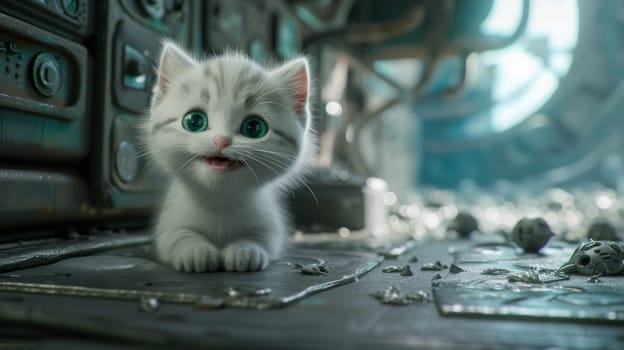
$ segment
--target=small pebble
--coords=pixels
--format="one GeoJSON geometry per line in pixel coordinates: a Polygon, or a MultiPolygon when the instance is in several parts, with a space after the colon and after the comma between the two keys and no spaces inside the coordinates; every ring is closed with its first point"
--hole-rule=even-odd
{"type": "Polygon", "coordinates": [[[412,276],[414,275],[409,265],[405,265],[400,272],[400,275],[403,276],[412,276]]]}
{"type": "Polygon", "coordinates": [[[448,266],[443,264],[439,261],[434,262],[436,263],[427,263],[422,265],[421,268],[422,271],[439,271],[444,270],[448,268],[448,266]]]}
{"type": "Polygon", "coordinates": [[[469,213],[465,212],[459,212],[456,216],[450,223],[447,230],[456,232],[461,238],[468,238],[471,233],[478,230],[478,223],[474,216],[469,213]]]}
{"type": "Polygon", "coordinates": [[[399,290],[395,286],[391,286],[379,292],[372,293],[372,296],[377,299],[383,303],[389,304],[404,305],[408,303],[400,294],[399,290]]]}
{"type": "Polygon", "coordinates": [[[616,241],[621,240],[614,226],[605,220],[597,220],[592,223],[589,227],[587,233],[587,238],[597,241],[605,240],[612,241],[616,241]]]}
{"type": "Polygon", "coordinates": [[[387,266],[382,269],[382,272],[387,273],[393,273],[400,272],[402,271],[402,267],[397,266],[393,265],[389,266],[387,266]]]}
{"type": "Polygon", "coordinates": [[[512,241],[522,248],[527,252],[535,253],[545,246],[554,235],[546,221],[541,218],[523,218],[517,222],[513,229],[511,234],[512,238],[512,241]]]}
{"type": "Polygon", "coordinates": [[[462,268],[455,264],[451,264],[449,268],[449,272],[455,274],[463,272],[467,271],[466,270],[462,268]]]}
{"type": "Polygon", "coordinates": [[[409,261],[411,263],[417,263],[419,260],[417,256],[412,256],[409,261]]]}
{"type": "Polygon", "coordinates": [[[303,267],[301,271],[303,273],[301,274],[314,275],[327,275],[328,273],[327,269],[323,266],[312,265],[308,265],[303,267]]]}
{"type": "Polygon", "coordinates": [[[400,266],[390,265],[392,266],[387,266],[382,269],[382,272],[387,273],[400,273],[401,276],[411,276],[414,274],[413,273],[410,266],[409,265],[405,265],[401,267],[400,266]]]}

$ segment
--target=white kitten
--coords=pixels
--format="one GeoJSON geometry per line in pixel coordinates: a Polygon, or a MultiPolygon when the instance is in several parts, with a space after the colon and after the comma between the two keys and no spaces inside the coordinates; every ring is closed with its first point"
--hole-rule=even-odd
{"type": "Polygon", "coordinates": [[[309,104],[310,79],[307,61],[303,58],[294,59],[273,70],[265,69],[241,54],[231,53],[198,62],[174,44],[164,43],[149,118],[144,127],[145,142],[153,161],[172,178],[155,227],[157,253],[163,261],[182,271],[215,271],[221,267],[228,271],[254,271],[262,269],[280,254],[288,231],[284,210],[280,203],[281,191],[299,180],[312,151],[309,104]]]}

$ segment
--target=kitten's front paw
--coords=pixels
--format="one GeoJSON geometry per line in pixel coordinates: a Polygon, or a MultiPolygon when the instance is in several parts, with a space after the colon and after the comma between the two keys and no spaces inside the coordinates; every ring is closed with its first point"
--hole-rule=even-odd
{"type": "Polygon", "coordinates": [[[226,247],[223,252],[223,257],[224,267],[226,271],[235,271],[239,272],[256,271],[261,270],[266,268],[269,262],[269,256],[266,250],[257,244],[252,242],[236,242],[226,247]]]}
{"type": "Polygon", "coordinates": [[[179,271],[190,272],[197,272],[216,271],[219,266],[219,253],[216,247],[209,243],[204,241],[197,240],[190,244],[176,247],[176,248],[172,255],[172,264],[175,269],[179,271]]]}

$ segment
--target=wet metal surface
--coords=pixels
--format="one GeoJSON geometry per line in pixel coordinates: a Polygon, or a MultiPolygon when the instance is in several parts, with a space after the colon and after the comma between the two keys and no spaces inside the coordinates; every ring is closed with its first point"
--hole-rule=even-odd
{"type": "Polygon", "coordinates": [[[392,239],[352,239],[346,240],[342,239],[338,240],[331,236],[327,239],[298,241],[297,244],[302,247],[317,249],[345,250],[363,252],[373,252],[383,256],[387,259],[394,260],[408,253],[416,248],[421,242],[405,237],[396,237],[392,239]]]}
{"type": "MultiPolygon", "coordinates": [[[[45,246],[39,245],[27,245],[15,247],[8,249],[0,250],[0,271],[9,271],[22,268],[26,268],[55,262],[65,258],[89,254],[111,249],[128,246],[143,244],[150,242],[152,238],[150,234],[136,234],[115,233],[111,234],[107,234],[84,236],[77,236],[70,239],[46,242],[45,246]]],[[[100,268],[108,265],[102,264],[90,264],[88,268],[100,268]]],[[[56,273],[64,274],[67,272],[53,272],[56,273]]],[[[78,263],[76,267],[81,266],[78,263]]]]}
{"type": "MultiPolygon", "coordinates": [[[[592,249],[599,246],[591,243],[584,243],[575,251],[578,245],[556,242],[546,248],[539,254],[524,254],[515,249],[507,249],[505,245],[495,244],[478,244],[464,249],[459,255],[468,261],[463,265],[469,273],[456,275],[449,275],[435,283],[433,290],[438,309],[444,315],[488,317],[495,317],[509,320],[521,318],[540,319],[561,319],[583,321],[618,322],[624,321],[624,295],[623,280],[618,276],[603,277],[598,273],[589,278],[585,276],[570,275],[566,272],[577,273],[574,269],[567,271],[560,269],[561,262],[567,262],[572,253],[573,259],[580,252],[592,249]],[[479,251],[483,257],[479,258],[479,251]]],[[[600,246],[609,246],[608,242],[600,246]]]]}
{"type": "Polygon", "coordinates": [[[257,273],[185,274],[154,266],[150,250],[141,246],[116,250],[89,257],[70,258],[43,268],[19,270],[1,274],[0,282],[30,282],[63,285],[76,280],[104,289],[131,286],[128,290],[169,293],[144,298],[141,306],[141,295],[132,295],[126,300],[10,292],[0,292],[0,307],[10,306],[0,319],[11,324],[20,323],[37,337],[36,329],[61,330],[68,334],[81,334],[87,339],[104,339],[140,344],[149,348],[218,348],[226,345],[232,348],[342,348],[349,349],[410,348],[433,349],[539,349],[555,347],[569,349],[619,349],[621,345],[621,322],[607,319],[617,316],[623,302],[618,290],[624,290],[622,276],[601,276],[598,283],[589,283],[586,276],[571,275],[569,280],[544,283],[508,282],[508,275],[530,271],[543,275],[555,272],[570,256],[576,245],[555,247],[559,242],[551,242],[541,254],[513,253],[512,257],[501,256],[498,261],[483,263],[457,263],[465,272],[452,274],[449,247],[455,247],[458,257],[484,242],[453,240],[420,244],[409,254],[384,262],[354,283],[356,275],[348,282],[313,295],[303,293],[286,307],[267,311],[250,310],[249,305],[264,305],[265,300],[319,288],[375,261],[379,256],[373,253],[314,250],[299,247],[284,259],[276,262],[266,271],[257,273]],[[575,317],[590,309],[594,312],[611,309],[606,318],[590,318],[591,322],[584,318],[565,318],[566,322],[559,322],[556,313],[569,312],[575,317]],[[327,275],[303,275],[295,264],[327,267],[327,275]],[[402,276],[398,273],[383,273],[382,268],[393,265],[401,267],[409,264],[415,276],[402,276]],[[167,296],[181,293],[202,297],[185,303],[165,302],[167,296]],[[440,271],[421,271],[423,263],[438,261],[450,267],[440,271]],[[601,305],[588,306],[588,293],[601,294],[601,305]],[[417,255],[422,262],[410,262],[412,255],[417,255]],[[494,274],[481,274],[489,268],[494,274]],[[478,309],[487,305],[495,309],[478,309]],[[529,317],[532,322],[519,321],[529,317]]]}
{"type": "Polygon", "coordinates": [[[515,283],[500,279],[476,279],[471,281],[465,281],[441,282],[439,286],[434,289],[434,295],[440,312],[446,315],[468,315],[484,317],[525,318],[541,319],[546,318],[577,320],[624,322],[624,291],[620,288],[609,286],[588,284],[584,282],[550,285],[545,285],[529,283],[515,283]]]}
{"type": "Polygon", "coordinates": [[[201,308],[233,307],[263,309],[284,307],[316,293],[338,286],[354,282],[381,263],[384,259],[374,254],[341,252],[327,252],[311,250],[296,251],[273,263],[266,270],[255,273],[211,273],[195,274],[178,272],[151,259],[149,251],[145,247],[128,248],[100,255],[72,258],[49,265],[21,270],[17,273],[0,274],[0,291],[140,301],[143,309],[148,308],[150,303],[158,302],[196,304],[201,308]]]}

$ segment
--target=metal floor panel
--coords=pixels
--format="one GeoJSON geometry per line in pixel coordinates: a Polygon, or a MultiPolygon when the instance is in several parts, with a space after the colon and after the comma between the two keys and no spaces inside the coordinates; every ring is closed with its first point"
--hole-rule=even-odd
{"type": "MultiPolygon", "coordinates": [[[[436,303],[416,303],[403,306],[382,304],[370,295],[392,285],[404,293],[422,290],[432,294],[432,278],[440,273],[443,283],[468,282],[480,277],[483,268],[507,268],[521,270],[518,264],[557,265],[565,260],[566,249],[548,250],[545,255],[524,255],[504,248],[497,259],[491,258],[500,249],[488,249],[483,262],[476,262],[474,245],[484,242],[449,240],[415,245],[412,250],[394,259],[386,259],[381,266],[360,277],[357,281],[320,292],[278,309],[260,310],[224,307],[216,309],[191,304],[162,302],[152,311],[145,311],[136,299],[124,300],[6,292],[0,292],[0,315],[5,323],[14,324],[21,316],[27,330],[46,329],[61,338],[37,331],[31,337],[23,336],[23,348],[85,348],[89,344],[98,344],[99,348],[113,348],[121,344],[126,348],[161,348],[174,349],[207,348],[342,349],[531,349],[554,348],[579,349],[619,349],[624,341],[619,322],[593,322],[587,319],[552,319],[537,315],[529,320],[511,315],[490,316],[457,314],[446,316],[440,313],[436,303]],[[421,271],[423,264],[439,261],[450,266],[456,254],[458,264],[467,271],[453,274],[448,271],[421,271]],[[381,272],[384,266],[412,266],[413,276],[381,272]],[[409,262],[415,254],[419,262],[409,262]]],[[[27,282],[67,284],[71,281],[104,288],[132,288],[145,291],[167,291],[223,295],[225,287],[240,287],[242,291],[271,287],[273,297],[281,297],[338,278],[376,261],[377,255],[359,251],[347,251],[349,245],[341,244],[342,250],[317,250],[308,244],[270,266],[267,271],[256,273],[225,273],[191,274],[179,273],[152,263],[149,250],[130,248],[101,253],[88,257],[72,258],[50,265],[4,273],[0,282],[27,282]],[[303,276],[292,264],[325,261],[330,276],[303,276]]],[[[624,289],[624,277],[613,276],[598,285],[624,289]]],[[[584,276],[571,276],[570,280],[548,284],[573,283],[590,285],[584,276]]],[[[485,253],[481,245],[475,250],[485,253]]]]}
{"type": "Polygon", "coordinates": [[[0,290],[55,295],[78,296],[126,300],[139,300],[153,297],[159,302],[189,303],[199,308],[215,308],[226,306],[263,309],[287,306],[315,293],[355,281],[381,263],[383,258],[371,253],[358,253],[342,251],[292,250],[281,259],[272,262],[266,270],[252,273],[221,272],[213,273],[189,273],[179,272],[154,260],[150,244],[137,247],[125,248],[92,255],[70,258],[51,264],[0,274],[0,290]],[[324,266],[326,272],[316,275],[302,273],[302,266],[324,266]]]}

